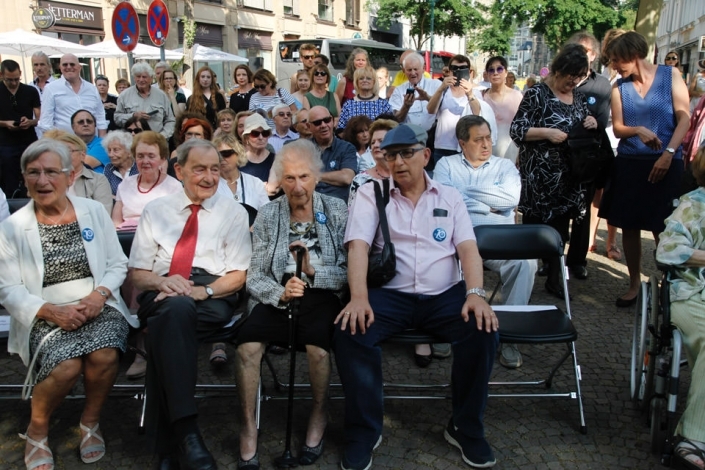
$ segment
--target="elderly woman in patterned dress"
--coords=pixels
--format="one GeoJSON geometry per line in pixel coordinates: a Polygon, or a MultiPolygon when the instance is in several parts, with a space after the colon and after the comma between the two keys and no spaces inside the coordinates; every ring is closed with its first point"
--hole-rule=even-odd
{"type": "MultiPolygon", "coordinates": [[[[550,74],[545,81],[527,90],[510,127],[510,136],[519,148],[518,164],[522,186],[519,208],[523,215],[523,223],[551,225],[560,233],[564,241],[568,240],[569,219],[579,219],[586,213],[586,203],[583,188],[571,180],[568,162],[569,152],[566,140],[572,127],[581,123],[587,129],[596,129],[597,120],[588,114],[587,100],[583,94],[575,90],[589,70],[588,60],[584,47],[579,44],[567,44],[552,61],[550,74]]],[[[559,298],[563,295],[559,283],[560,268],[557,260],[546,260],[548,279],[545,285],[547,291],[559,298]]]]}
{"type": "Polygon", "coordinates": [[[94,462],[105,456],[105,444],[99,426],[101,409],[117,375],[119,352],[125,350],[129,324],[137,328],[139,322],[129,312],[118,291],[127,273],[127,259],[121,249],[112,221],[101,204],[92,200],[66,195],[73,176],[70,151],[64,143],[43,139],[29,146],[21,157],[21,166],[27,189],[32,200],[0,225],[0,302],[11,314],[11,324],[8,351],[19,355],[29,368],[28,381],[37,383],[32,394],[30,423],[26,433],[25,463],[28,469],[54,469],[53,456],[48,444],[49,422],[52,413],[83,373],[87,398],[79,423],[82,438],[79,453],[85,464],[94,462]]]}
{"type": "Polygon", "coordinates": [[[333,321],[341,308],[340,296],[347,281],[346,269],[347,257],[343,242],[348,213],[346,205],[341,199],[316,193],[315,188],[322,170],[321,154],[310,140],[297,140],[285,145],[277,155],[273,166],[285,195],[260,208],[253,230],[253,253],[247,280],[250,314],[242,326],[238,336],[237,380],[243,411],[243,422],[240,435],[240,460],[237,467],[241,470],[255,470],[259,468],[257,449],[257,428],[255,418],[256,394],[259,381],[261,359],[266,342],[288,343],[287,305],[295,298],[301,299],[298,319],[297,344],[306,347],[313,398],[313,406],[306,435],[299,457],[299,464],[312,465],[323,452],[324,434],[327,422],[326,401],[331,368],[329,353],[333,330],[333,321]],[[296,256],[291,250],[295,247],[304,247],[301,279],[295,276],[296,256]]]}

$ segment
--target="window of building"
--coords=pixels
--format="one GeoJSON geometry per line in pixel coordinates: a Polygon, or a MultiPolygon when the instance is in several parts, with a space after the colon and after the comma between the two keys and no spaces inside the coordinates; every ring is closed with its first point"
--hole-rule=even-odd
{"type": "Polygon", "coordinates": [[[260,10],[269,11],[273,11],[273,0],[238,0],[237,5],[260,10]]]}
{"type": "Polygon", "coordinates": [[[360,0],[346,0],[346,26],[357,27],[360,21],[360,0]]]}
{"type": "Polygon", "coordinates": [[[283,11],[284,15],[291,16],[300,17],[299,8],[299,0],[283,0],[283,11]]]}
{"type": "Polygon", "coordinates": [[[333,0],[318,0],[318,16],[319,20],[333,22],[333,0]]]}

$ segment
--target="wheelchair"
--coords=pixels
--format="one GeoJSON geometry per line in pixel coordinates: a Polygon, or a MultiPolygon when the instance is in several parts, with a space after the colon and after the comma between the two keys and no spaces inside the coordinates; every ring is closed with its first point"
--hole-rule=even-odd
{"type": "Polygon", "coordinates": [[[679,389],[679,371],[686,361],[681,359],[682,347],[682,337],[680,332],[670,321],[670,283],[667,276],[672,267],[656,263],[662,275],[652,275],[648,282],[642,282],[638,295],[635,309],[630,372],[630,394],[635,406],[646,415],[646,424],[650,427],[651,447],[652,453],[659,457],[662,465],[670,466],[676,441],[674,434],[678,419],[676,413],[677,401],[679,389]]]}

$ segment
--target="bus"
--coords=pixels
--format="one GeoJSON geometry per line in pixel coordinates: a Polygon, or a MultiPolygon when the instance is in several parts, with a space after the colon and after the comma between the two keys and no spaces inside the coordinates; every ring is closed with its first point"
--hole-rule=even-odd
{"type": "Polygon", "coordinates": [[[451,59],[456,54],[445,51],[433,51],[433,61],[429,60],[429,50],[419,51],[419,52],[424,57],[425,63],[425,72],[431,74],[433,79],[444,77],[442,72],[444,67],[448,66],[451,59]]]}
{"type": "Polygon", "coordinates": [[[303,69],[299,55],[299,47],[304,43],[314,44],[317,48],[319,53],[326,55],[330,60],[329,69],[332,75],[342,79],[348,58],[353,49],[358,47],[367,50],[371,65],[376,69],[383,66],[389,70],[390,80],[401,69],[399,58],[405,49],[386,43],[363,39],[344,39],[320,38],[318,39],[308,39],[286,40],[278,42],[278,50],[275,75],[279,86],[289,90],[291,77],[299,70],[303,69]]]}

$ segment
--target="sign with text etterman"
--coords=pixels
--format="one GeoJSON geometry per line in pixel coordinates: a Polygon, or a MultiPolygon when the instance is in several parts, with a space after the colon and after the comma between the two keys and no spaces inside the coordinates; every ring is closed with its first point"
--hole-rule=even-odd
{"type": "Polygon", "coordinates": [[[133,6],[129,2],[125,1],[118,4],[112,16],[112,30],[114,39],[118,47],[125,52],[131,52],[137,45],[139,37],[139,22],[137,14],[133,6]]]}
{"type": "Polygon", "coordinates": [[[168,10],[163,0],[154,0],[151,4],[148,10],[147,21],[147,27],[150,39],[154,44],[156,46],[163,46],[168,35],[170,20],[168,10]]]}

